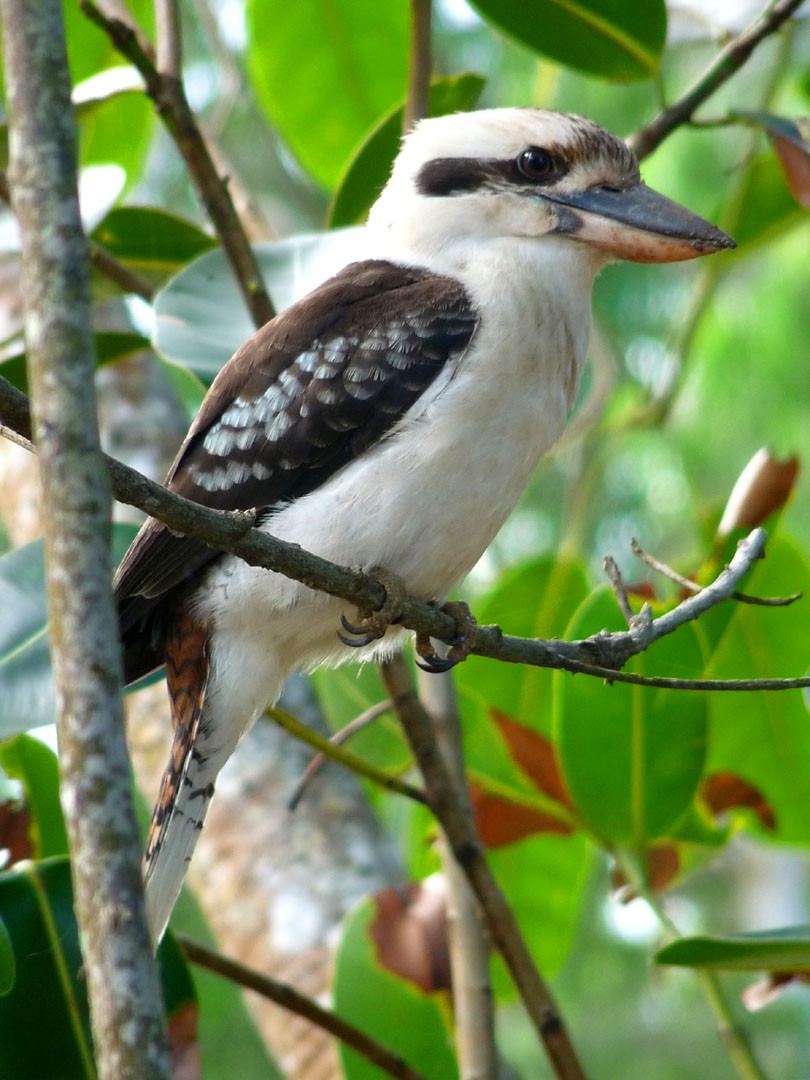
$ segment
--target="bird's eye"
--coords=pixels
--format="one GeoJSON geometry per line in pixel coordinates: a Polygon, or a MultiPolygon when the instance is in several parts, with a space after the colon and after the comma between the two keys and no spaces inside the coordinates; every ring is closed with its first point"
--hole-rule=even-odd
{"type": "Polygon", "coordinates": [[[548,179],[554,171],[554,162],[552,157],[546,150],[536,147],[530,147],[520,153],[517,159],[517,166],[521,174],[526,178],[533,181],[540,181],[548,179]]]}

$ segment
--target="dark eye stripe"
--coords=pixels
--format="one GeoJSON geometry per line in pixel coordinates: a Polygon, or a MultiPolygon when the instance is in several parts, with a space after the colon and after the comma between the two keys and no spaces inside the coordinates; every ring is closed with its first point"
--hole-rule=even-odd
{"type": "Polygon", "coordinates": [[[505,188],[524,188],[557,181],[568,171],[569,165],[561,158],[554,157],[554,167],[542,181],[527,176],[521,172],[515,159],[439,158],[426,162],[419,171],[415,181],[417,190],[420,194],[430,196],[449,196],[485,190],[501,191],[505,188]]]}

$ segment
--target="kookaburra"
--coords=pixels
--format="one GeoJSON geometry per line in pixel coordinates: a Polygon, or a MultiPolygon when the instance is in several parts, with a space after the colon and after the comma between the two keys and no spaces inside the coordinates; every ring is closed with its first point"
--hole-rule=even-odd
{"type": "MultiPolygon", "coordinates": [[[[390,177],[361,233],[359,261],[352,262],[258,331],[228,362],[214,381],[168,475],[167,488],[213,508],[259,510],[260,528],[339,564],[385,569],[417,597],[441,603],[474,565],[511,512],[538,461],[557,440],[575,400],[589,337],[591,292],[595,274],[612,259],[669,263],[735,246],[725,233],[642,184],[636,159],[625,143],[585,118],[530,109],[496,109],[425,120],[406,136],[390,177]]],[[[152,518],[144,524],[120,566],[115,580],[127,683],[165,664],[175,735],[148,839],[144,875],[153,939],[159,941],[171,913],[221,769],[258,713],[278,697],[289,672],[358,658],[337,636],[346,603],[174,533],[152,518]]],[[[402,632],[395,626],[360,651],[364,657],[399,646],[402,632]]]]}

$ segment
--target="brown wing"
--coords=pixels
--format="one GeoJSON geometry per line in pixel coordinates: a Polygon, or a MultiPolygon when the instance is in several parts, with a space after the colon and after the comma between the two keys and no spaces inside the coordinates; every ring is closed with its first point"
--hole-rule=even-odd
{"type": "MultiPolygon", "coordinates": [[[[380,261],[353,264],[262,328],[228,362],[214,381],[166,479],[168,488],[207,506],[224,509],[270,509],[283,501],[307,494],[392,430],[447,364],[460,356],[467,347],[477,326],[477,313],[460,282],[380,261]]],[[[193,579],[218,553],[195,540],[172,534],[155,519],[148,520],[120,564],[115,581],[128,682],[162,664],[163,615],[167,599],[178,587],[193,579]]]]}

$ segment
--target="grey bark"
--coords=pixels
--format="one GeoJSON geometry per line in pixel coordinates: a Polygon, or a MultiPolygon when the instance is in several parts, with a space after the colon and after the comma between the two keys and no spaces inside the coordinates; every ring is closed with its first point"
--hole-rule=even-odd
{"type": "Polygon", "coordinates": [[[129,768],[123,732],[116,622],[111,593],[109,480],[98,445],[93,386],[94,367],[89,300],[89,266],[76,195],[75,138],[60,0],[0,0],[11,128],[12,200],[22,231],[26,335],[44,511],[46,558],[63,802],[71,843],[74,887],[100,1076],[109,1080],[164,1080],[170,1075],[160,992],[148,937],[140,874],[140,846],[132,807],[129,768]]]}

